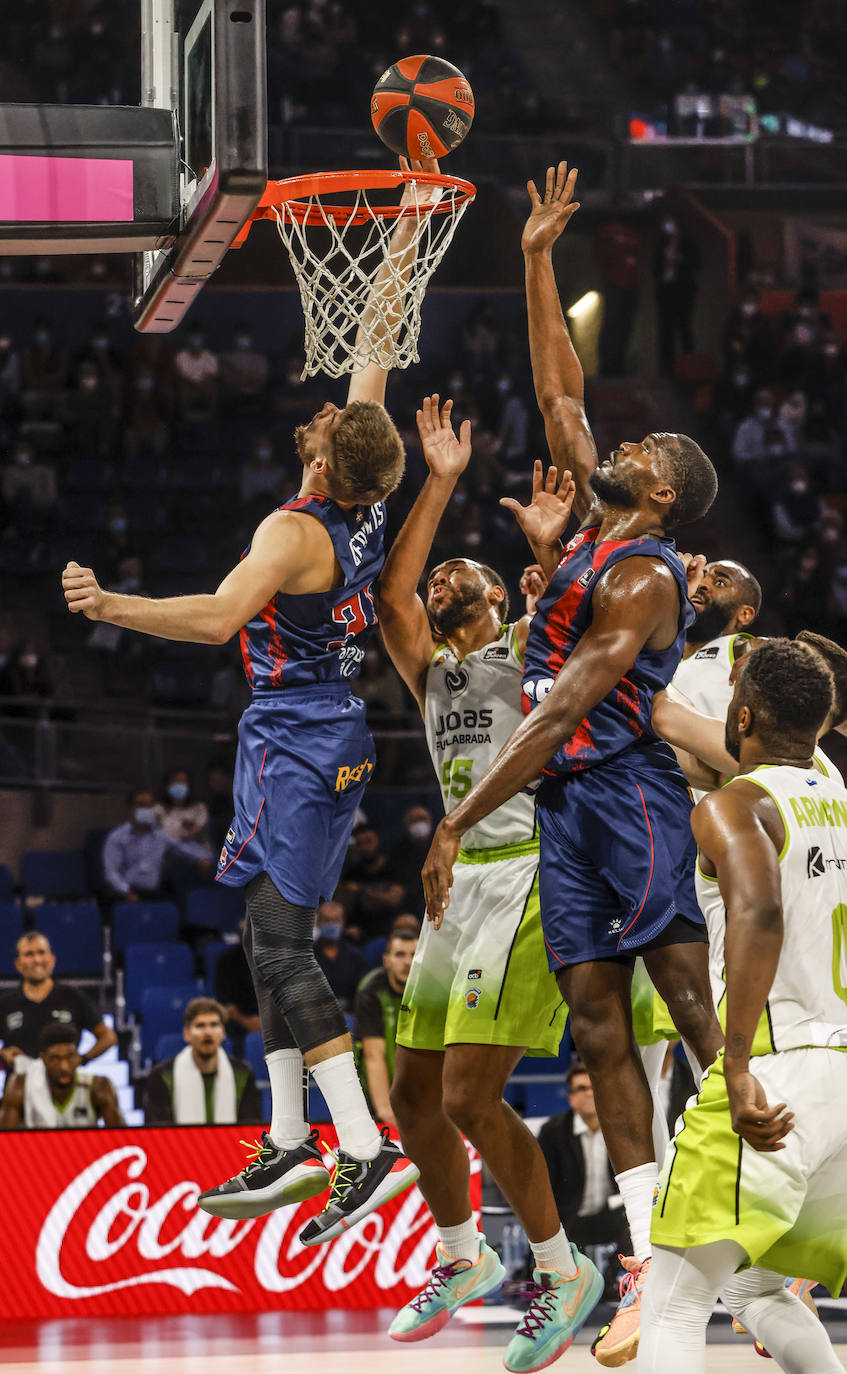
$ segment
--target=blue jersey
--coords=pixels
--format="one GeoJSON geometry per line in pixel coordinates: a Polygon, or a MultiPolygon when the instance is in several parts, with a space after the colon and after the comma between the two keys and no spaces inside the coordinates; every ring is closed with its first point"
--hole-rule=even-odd
{"type": "Polygon", "coordinates": [[[241,655],[247,680],[255,694],[349,681],[358,674],[364,654],[363,641],[378,621],[372,587],[384,564],[385,503],[344,509],[326,496],[314,496],[292,498],[279,509],[301,511],[322,522],[329,534],[345,580],[339,586],[323,593],[291,595],[279,592],[240,630],[241,655]]]}
{"type": "Polygon", "coordinates": [[[609,760],[636,743],[653,744],[657,740],[651,725],[653,694],[668,685],[682,656],[686,632],[697,614],[688,599],[686,574],[672,539],[647,536],[630,540],[597,540],[599,525],[581,530],[569,543],[532,620],[525,653],[522,702],[525,714],[545,699],[557,675],[592,621],[592,596],[602,574],[613,565],[633,556],[660,558],[672,572],[679,588],[680,609],[676,639],[666,650],[642,650],[615,688],[587,714],[572,736],[553,757],[544,770],[547,774],[570,775],[609,760]]]}

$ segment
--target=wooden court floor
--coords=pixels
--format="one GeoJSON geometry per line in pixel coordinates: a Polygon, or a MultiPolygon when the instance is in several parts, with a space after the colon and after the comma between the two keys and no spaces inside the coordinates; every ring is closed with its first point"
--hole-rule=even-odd
{"type": "MultiPolygon", "coordinates": [[[[500,1309],[474,1309],[427,1343],[398,1346],[384,1334],[392,1312],[263,1313],[240,1316],[204,1316],[98,1320],[79,1319],[7,1325],[0,1334],[0,1368],[3,1374],[317,1374],[419,1374],[496,1374],[503,1369],[502,1356],[517,1316],[500,1309]]],[[[763,1374],[778,1367],[757,1358],[748,1339],[732,1337],[726,1321],[712,1320],[709,1333],[707,1374],[763,1374]]],[[[573,1347],[552,1367],[564,1374],[597,1374],[598,1368],[588,1349],[597,1325],[589,1324],[573,1347]]],[[[835,1342],[847,1337],[846,1320],[829,1325],[835,1342]]],[[[847,1345],[837,1346],[844,1364],[847,1345]]]]}

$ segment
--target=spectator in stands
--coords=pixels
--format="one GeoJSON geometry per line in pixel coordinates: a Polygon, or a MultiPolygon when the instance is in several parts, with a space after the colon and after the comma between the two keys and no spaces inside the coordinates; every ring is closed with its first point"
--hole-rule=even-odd
{"type": "MultiPolygon", "coordinates": [[[[8,658],[3,675],[3,691],[9,695],[39,699],[49,698],[54,693],[54,682],[48,664],[38,644],[32,639],[25,639],[15,646],[8,658]]],[[[9,707],[4,708],[6,715],[35,715],[35,709],[23,706],[9,707]]]]}
{"type": "Polygon", "coordinates": [[[218,855],[224,843],[226,834],[230,826],[234,810],[232,792],[233,764],[230,759],[221,757],[212,759],[208,766],[206,774],[206,795],[208,799],[209,823],[209,834],[213,854],[218,855]]]}
{"type": "Polygon", "coordinates": [[[782,346],[778,362],[779,376],[790,381],[805,378],[823,338],[831,329],[831,318],[821,310],[817,291],[806,288],[797,293],[794,309],[786,314],[783,320],[782,346]]]}
{"type": "Polygon", "coordinates": [[[193,840],[176,840],[160,827],[152,794],[143,789],[130,796],[131,815],[127,821],[109,831],[104,842],[103,855],[103,871],[111,893],[125,902],[164,896],[166,872],[166,861],[170,855],[176,855],[194,862],[200,875],[205,876],[211,867],[208,847],[193,840]]]}
{"type": "Polygon", "coordinates": [[[211,418],[216,408],[218,389],[219,362],[217,357],[206,345],[205,334],[201,326],[195,323],[190,329],[187,345],[178,352],[174,360],[177,385],[177,403],[183,417],[190,420],[205,420],[211,418]]]}
{"type": "Polygon", "coordinates": [[[8,1078],[0,1111],[0,1129],[86,1128],[96,1126],[100,1119],[106,1127],[120,1127],[126,1124],[120,1110],[114,1085],[109,1078],[80,1073],[83,1062],[78,1052],[79,1031],[72,1022],[44,1026],[40,1034],[37,1047],[38,1057],[31,1061],[22,1072],[16,1072],[8,1078]]]}
{"type": "Polygon", "coordinates": [[[266,355],[257,349],[249,323],[243,322],[235,327],[232,349],[222,354],[220,358],[220,381],[223,394],[228,403],[227,410],[229,415],[234,403],[236,414],[255,413],[255,403],[260,400],[266,388],[269,374],[269,361],[266,355]]]}
{"type": "Polygon", "coordinates": [[[779,419],[776,412],[776,399],[772,388],[762,387],[755,393],[753,410],[738,425],[732,439],[732,455],[742,477],[756,470],[755,465],[764,463],[768,455],[768,442],[773,446],[774,430],[780,431],[785,446],[783,453],[791,453],[792,437],[791,429],[779,419]]]}
{"type": "MultiPolygon", "coordinates": [[[[214,997],[223,1006],[225,1014],[225,1029],[237,1053],[242,1052],[245,1035],[261,1029],[257,1000],[253,982],[242,943],[234,944],[221,951],[215,963],[214,980],[214,997]]],[[[242,938],[245,923],[242,919],[239,929],[242,938]]]]}
{"type": "Polygon", "coordinates": [[[604,303],[599,343],[599,368],[602,376],[623,376],[627,371],[627,353],[638,304],[638,263],[641,240],[640,232],[628,221],[617,215],[600,225],[595,238],[595,251],[602,274],[604,303]]]}
{"type": "Polygon", "coordinates": [[[124,453],[128,460],[152,456],[161,457],[166,453],[170,439],[170,431],[168,422],[169,406],[169,394],[167,389],[157,385],[156,376],[151,366],[141,365],[130,379],[124,426],[124,453]]]}
{"type": "Polygon", "coordinates": [[[252,1068],[244,1061],[228,1055],[223,1048],[225,1010],[214,998],[198,997],[187,1003],[183,1018],[183,1034],[187,1047],[173,1058],[155,1065],[148,1076],[145,1092],[145,1120],[148,1125],[184,1124],[257,1124],[262,1120],[261,1101],[252,1068]]]}
{"type": "MultiPolygon", "coordinates": [[[[587,1246],[614,1245],[611,1284],[613,1288],[618,1253],[627,1253],[628,1235],[626,1219],[598,1120],[590,1077],[582,1065],[574,1061],[567,1072],[566,1079],[570,1101],[569,1109],[549,1119],[539,1130],[538,1140],[545,1157],[558,1212],[569,1237],[583,1252],[587,1246]]],[[[607,1290],[610,1277],[607,1270],[607,1290]]]]}
{"type": "Polygon", "coordinates": [[[771,508],[771,515],[774,534],[782,545],[796,546],[815,536],[822,518],[822,507],[819,497],[812,487],[805,469],[798,462],[788,462],[778,478],[771,508]]]}
{"type": "Polygon", "coordinates": [[[381,640],[375,638],[370,640],[365,649],[360,674],[356,681],[356,694],[366,703],[369,716],[380,714],[398,714],[407,709],[407,698],[401,681],[389,661],[382,647],[381,640]]]}
{"type": "Polygon", "coordinates": [[[388,939],[396,934],[409,935],[415,938],[419,937],[423,920],[412,912],[405,912],[398,915],[392,923],[388,939]]]}
{"type": "Polygon", "coordinates": [[[409,911],[423,917],[425,907],[421,877],[421,871],[428,852],[434,827],[433,817],[427,807],[419,804],[409,808],[404,815],[404,832],[392,848],[390,855],[390,863],[404,887],[409,911]]]}
{"type": "Polygon", "coordinates": [[[189,773],[184,769],[177,768],[171,770],[166,776],[160,800],[155,809],[157,823],[166,834],[176,841],[195,840],[208,848],[208,830],[209,814],[205,803],[194,795],[189,773]]]}
{"type": "Polygon", "coordinates": [[[389,1094],[394,1070],[397,1017],[417,944],[417,936],[396,932],[389,937],[382,961],[382,967],[375,969],[364,978],[356,994],[354,1014],[354,1039],[359,1047],[363,1080],[378,1121],[396,1126],[396,1120],[390,1106],[389,1094]]]}
{"type": "Polygon", "coordinates": [[[749,286],[744,291],[738,303],[729,314],[724,333],[724,346],[727,353],[734,352],[746,366],[753,384],[759,385],[767,381],[772,373],[776,352],[771,323],[761,309],[759,294],[755,287],[749,286]]]}
{"type": "Polygon", "coordinates": [[[405,890],[382,847],[382,842],[378,832],[372,825],[366,823],[358,826],[352,831],[352,854],[348,856],[336,896],[347,912],[347,936],[361,944],[387,932],[393,918],[405,904],[405,890]]]}
{"type": "Polygon", "coordinates": [[[684,228],[675,214],[667,210],[663,216],[654,253],[653,267],[658,325],[660,370],[664,376],[673,376],[676,349],[688,354],[694,350],[693,322],[700,268],[700,249],[695,239],[684,228]]]}
{"type": "Polygon", "coordinates": [[[352,1011],[357,987],[369,968],[360,950],[344,937],[345,911],[340,902],[326,901],[319,906],[316,913],[315,934],[315,957],[344,1013],[352,1011]]]}
{"type": "MultiPolygon", "coordinates": [[[[781,585],[777,594],[777,600],[784,618],[786,635],[793,638],[801,629],[821,624],[826,613],[828,587],[818,548],[812,544],[800,551],[799,559],[794,551],[790,554],[781,585]]],[[[847,593],[847,575],[842,583],[836,568],[832,585],[832,596],[836,602],[842,585],[847,593]]],[[[844,603],[844,618],[847,619],[847,594],[844,603]]],[[[841,618],[839,605],[835,605],[836,618],[841,618]]]]}
{"type": "Polygon", "coordinates": [[[40,525],[51,518],[55,510],[58,496],[55,465],[35,459],[32,446],[29,441],[19,436],[13,443],[9,463],[3,470],[0,489],[11,520],[22,532],[34,523],[40,525]]]}
{"type": "Polygon", "coordinates": [[[96,1041],[79,1062],[84,1066],[117,1043],[117,1034],[104,1021],[89,999],[75,988],[54,980],[56,960],[48,939],[38,931],[32,930],[21,935],[16,944],[15,966],[21,977],[20,989],[0,997],[0,1036],[3,1042],[0,1059],[8,1071],[19,1061],[32,1061],[37,1055],[39,1037],[44,1028],[72,1024],[93,1034],[96,1041]]]}
{"type": "MultiPolygon", "coordinates": [[[[259,518],[266,514],[283,499],[283,489],[285,482],[285,471],[281,464],[276,460],[272,442],[268,435],[263,433],[256,436],[250,456],[241,469],[239,487],[242,504],[259,518]]],[[[242,519],[247,519],[246,510],[239,513],[242,519]]]]}
{"type": "Polygon", "coordinates": [[[109,386],[95,360],[87,357],[81,361],[75,380],[75,385],[68,398],[64,417],[70,447],[80,456],[106,458],[111,457],[119,418],[119,396],[116,389],[109,386]]]}
{"type": "Polygon", "coordinates": [[[51,322],[44,316],[35,321],[30,345],[23,351],[21,377],[24,391],[30,394],[34,401],[62,391],[66,385],[68,377],[68,358],[65,350],[56,346],[51,322]]]}
{"type": "Polygon", "coordinates": [[[841,441],[829,418],[826,399],[822,394],[811,398],[798,436],[797,449],[798,456],[806,470],[829,492],[843,492],[845,488],[845,455],[841,441]]]}

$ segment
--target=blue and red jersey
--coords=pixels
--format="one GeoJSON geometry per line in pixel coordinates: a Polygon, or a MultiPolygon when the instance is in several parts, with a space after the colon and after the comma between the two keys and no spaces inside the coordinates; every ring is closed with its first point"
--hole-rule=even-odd
{"type": "Polygon", "coordinates": [[[636,744],[656,742],[651,723],[653,695],[669,683],[683,654],[686,632],[697,614],[688,599],[685,569],[672,539],[647,536],[632,540],[597,540],[599,525],[582,529],[565,549],[564,555],[542,598],[538,602],[526,645],[521,703],[525,714],[541,703],[592,619],[592,596],[602,574],[616,564],[632,556],[661,558],[673,574],[679,588],[680,608],[677,637],[667,649],[655,651],[643,649],[615,688],[593,708],[543,770],[546,774],[571,774],[600,764],[636,744]]]}
{"type": "Polygon", "coordinates": [[[254,694],[322,684],[340,684],[357,676],[364,654],[363,642],[378,621],[372,587],[384,564],[385,503],[344,509],[326,496],[294,497],[278,509],[301,511],[319,520],[329,533],[345,581],[326,593],[290,595],[278,592],[240,631],[240,645],[245,674],[254,694]]]}

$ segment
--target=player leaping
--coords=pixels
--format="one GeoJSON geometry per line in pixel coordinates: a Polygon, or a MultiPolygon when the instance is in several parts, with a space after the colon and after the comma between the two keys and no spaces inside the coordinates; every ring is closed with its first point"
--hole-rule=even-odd
{"type": "MultiPolygon", "coordinates": [[[[398,1020],[396,1069],[391,1099],[406,1150],[421,1170],[420,1185],[438,1226],[437,1264],[426,1286],[394,1319],[389,1332],[397,1341],[419,1341],[438,1332],[456,1309],[499,1286],[505,1271],[473,1221],[464,1134],[473,1142],[524,1227],[534,1253],[536,1290],[504,1358],[508,1370],[540,1369],[565,1350],[599,1298],[603,1281],[592,1262],[570,1245],[560,1223],[543,1155],[533,1135],[503,1100],[504,1085],[526,1048],[556,1054],[567,1014],[554,976],[547,970],[538,899],[538,846],[533,798],[519,794],[464,836],[450,908],[439,928],[424,926],[398,1020]]],[[[466,421],[457,440],[451,426],[451,401],[439,410],[436,396],[426,399],[417,419],[429,476],[391,550],[378,586],[381,629],[391,658],[418,702],[448,813],[488,767],[520,721],[520,680],[529,619],[507,623],[508,599],[501,579],[492,569],[466,558],[450,559],[433,569],[426,582],[426,607],[416,592],[441,518],[470,455],[470,427],[466,421]]],[[[566,522],[574,486],[567,472],[557,493],[549,492],[558,534],[566,522]]]]}
{"type": "MultiPolygon", "coordinates": [[[[221,644],[240,630],[243,665],[254,696],[241,721],[234,787],[236,815],[219,859],[218,881],[246,888],[247,914],[244,942],[258,998],[273,1101],[270,1129],[257,1144],[253,1161],[236,1177],[200,1195],[199,1206],[218,1217],[253,1217],[325,1190],[330,1180],[317,1143],[305,1120],[302,1083],[304,1062],[326,1100],[338,1133],[339,1153],[329,1203],[300,1233],[307,1245],[330,1240],[417,1179],[417,1169],[374,1123],[354,1067],[351,1039],[341,1010],[313,954],[314,909],[335,891],[358,802],[375,763],[363,702],[350,694],[363,657],[363,638],[377,623],[372,588],[384,562],[385,499],[400,483],[406,458],[399,435],[383,405],[387,372],[373,362],[352,376],[345,408],[328,403],[294,435],[304,474],[299,495],[262,521],[241,561],[213,593],[155,600],[102,591],[92,571],[70,562],[62,577],[70,611],[175,641],[221,644]]],[[[374,282],[374,291],[392,291],[404,249],[411,265],[417,245],[416,221],[400,218],[391,238],[395,272],[374,282]]],[[[387,295],[379,314],[393,318],[387,295]]]]}
{"type": "Polygon", "coordinates": [[[621,1307],[594,1349],[600,1365],[618,1365],[635,1356],[638,1341],[640,1293],[647,1271],[652,1196],[657,1177],[651,1125],[652,1099],[632,1034],[630,986],[635,954],[640,954],[677,1027],[701,1064],[711,1063],[723,1041],[710,994],[705,928],[695,895],[689,794],[672,752],[650,730],[652,694],[672,678],[694,613],[687,598],[686,572],[668,531],[706,514],[718,488],[713,466],[698,446],[684,435],[652,433],[639,442],[623,442],[600,467],[583,405],[583,375],[562,314],[552,264],[552,248],[574,210],[575,171],[549,168],[543,199],[530,182],[532,209],[523,234],[531,360],[553,462],[572,471],[576,486],[574,508],[583,526],[567,547],[536,542],[523,517],[537,561],[552,578],[529,629],[523,680],[526,718],[487,773],[439,826],[423,873],[429,917],[442,918],[462,836],[544,771],[539,798],[541,912],[548,957],[570,1009],[573,1040],[591,1075],[600,1122],[627,1212],[634,1250],[621,1307]]]}

